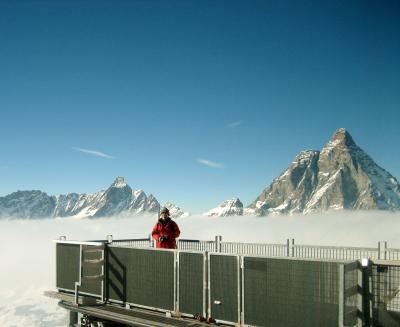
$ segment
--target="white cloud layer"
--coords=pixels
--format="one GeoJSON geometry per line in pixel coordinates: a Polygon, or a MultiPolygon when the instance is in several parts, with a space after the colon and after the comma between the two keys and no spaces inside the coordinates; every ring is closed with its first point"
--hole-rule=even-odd
{"type": "MultiPolygon", "coordinates": [[[[109,218],[81,220],[70,218],[31,220],[0,221],[0,257],[2,261],[0,272],[0,326],[5,327],[17,326],[34,327],[61,327],[66,325],[66,313],[57,306],[57,301],[45,298],[42,294],[44,290],[55,289],[55,244],[51,241],[64,234],[69,239],[87,240],[92,239],[103,239],[110,233],[116,238],[138,238],[147,237],[156,220],[155,216],[139,216],[127,218],[109,218]]],[[[390,248],[400,248],[400,239],[397,234],[400,229],[400,213],[374,212],[335,212],[322,215],[257,217],[225,217],[221,218],[198,216],[176,219],[182,232],[181,237],[198,239],[211,240],[217,235],[222,235],[224,241],[280,243],[285,243],[287,238],[294,238],[297,244],[377,247],[378,241],[387,241],[390,248]]]]}
{"type": "Polygon", "coordinates": [[[113,159],[114,157],[103,152],[88,149],[80,148],[73,147],[72,149],[73,149],[80,152],[91,155],[105,158],[109,159],[113,159]]]}
{"type": "Polygon", "coordinates": [[[197,162],[201,164],[205,165],[209,167],[216,168],[223,168],[224,166],[222,164],[205,159],[198,159],[197,162]]]}

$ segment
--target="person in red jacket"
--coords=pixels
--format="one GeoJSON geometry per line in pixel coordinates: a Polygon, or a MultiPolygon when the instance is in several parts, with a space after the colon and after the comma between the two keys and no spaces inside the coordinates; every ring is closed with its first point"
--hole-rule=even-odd
{"type": "Polygon", "coordinates": [[[178,225],[170,218],[170,214],[168,208],[163,207],[160,212],[160,216],[158,221],[155,225],[152,232],[152,236],[156,241],[156,248],[177,249],[176,242],[176,238],[180,236],[180,231],[178,225]]]}

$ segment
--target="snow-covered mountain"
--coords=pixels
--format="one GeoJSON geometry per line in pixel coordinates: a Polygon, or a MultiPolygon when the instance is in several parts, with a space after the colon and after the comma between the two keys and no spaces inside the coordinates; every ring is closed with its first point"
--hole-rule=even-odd
{"type": "Polygon", "coordinates": [[[64,195],[50,196],[43,192],[39,191],[19,191],[0,198],[0,217],[36,218],[51,217],[66,217],[70,216],[81,217],[102,217],[120,215],[126,215],[142,213],[158,213],[160,205],[156,198],[152,195],[147,196],[143,190],[133,190],[125,181],[123,177],[117,177],[113,183],[107,190],[98,192],[93,194],[83,194],[71,193],[64,195]]]}
{"type": "Polygon", "coordinates": [[[336,131],[329,142],[319,151],[312,150],[304,151],[297,155],[291,165],[278,177],[245,209],[245,213],[259,215],[286,213],[308,213],[320,211],[345,209],[362,210],[372,209],[393,210],[400,210],[400,185],[396,178],[375,163],[372,158],[356,145],[349,132],[342,128],[336,131]]]}
{"type": "Polygon", "coordinates": [[[56,203],[56,199],[47,195],[46,193],[36,190],[31,191],[18,191],[8,195],[4,197],[0,197],[0,216],[26,218],[32,218],[32,219],[52,216],[56,203]]]}
{"type": "Polygon", "coordinates": [[[183,211],[182,209],[173,204],[169,202],[167,202],[164,204],[164,208],[165,207],[169,210],[171,218],[181,218],[190,216],[190,213],[188,212],[183,211]]]}
{"type": "Polygon", "coordinates": [[[204,213],[204,215],[209,216],[216,216],[220,217],[225,216],[239,216],[243,215],[243,205],[241,201],[237,198],[233,198],[228,200],[227,200],[222,203],[217,207],[208,211],[208,212],[204,213]]]}

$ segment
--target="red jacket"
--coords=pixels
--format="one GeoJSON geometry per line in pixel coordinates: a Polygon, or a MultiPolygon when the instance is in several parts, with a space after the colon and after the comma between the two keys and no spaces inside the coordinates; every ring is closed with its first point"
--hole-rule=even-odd
{"type": "Polygon", "coordinates": [[[173,221],[169,217],[164,221],[160,219],[155,225],[152,232],[152,236],[156,241],[156,248],[163,248],[176,249],[176,238],[180,236],[180,231],[178,225],[173,221]],[[158,239],[161,237],[167,237],[167,239],[162,242],[158,239]]]}

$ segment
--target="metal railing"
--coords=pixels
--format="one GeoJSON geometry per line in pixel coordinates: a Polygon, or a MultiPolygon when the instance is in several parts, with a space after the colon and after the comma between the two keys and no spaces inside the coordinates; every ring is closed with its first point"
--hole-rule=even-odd
{"type": "Polygon", "coordinates": [[[281,257],[288,256],[288,249],[286,244],[273,244],[251,243],[224,242],[221,242],[220,251],[222,253],[229,253],[241,255],[256,255],[272,257],[281,257]]]}
{"type": "MultiPolygon", "coordinates": [[[[285,243],[280,244],[258,243],[234,242],[223,242],[221,236],[216,236],[214,240],[177,239],[177,249],[183,250],[205,252],[215,252],[242,255],[255,255],[275,257],[285,257],[306,258],[319,259],[342,260],[359,260],[364,258],[380,260],[400,260],[400,249],[388,248],[386,241],[378,242],[378,247],[354,247],[332,246],[304,245],[295,244],[295,239],[287,239],[285,243]]],[[[155,247],[155,242],[151,237],[145,238],[112,240],[112,236],[110,243],[113,245],[142,248],[155,247]]]]}
{"type": "Polygon", "coordinates": [[[326,246],[295,245],[293,246],[294,253],[293,257],[306,258],[324,259],[345,260],[356,260],[364,258],[369,258],[378,259],[378,250],[375,248],[368,248],[348,247],[326,246]]]}
{"type": "Polygon", "coordinates": [[[217,249],[216,242],[214,241],[205,241],[197,240],[183,239],[179,239],[177,243],[177,248],[180,250],[194,251],[205,252],[217,252],[216,247],[217,249]]]}
{"type": "MultiPolygon", "coordinates": [[[[379,242],[377,248],[320,246],[295,245],[294,240],[287,240],[286,244],[273,244],[222,242],[219,236],[213,241],[186,240],[181,238],[178,243],[178,251],[168,251],[168,255],[173,257],[175,273],[182,278],[189,278],[184,282],[191,287],[191,274],[184,274],[179,267],[197,265],[198,273],[204,280],[206,265],[210,265],[211,257],[215,258],[215,267],[223,269],[230,267],[230,277],[218,273],[216,276],[222,276],[233,285],[240,286],[239,296],[249,289],[255,291],[246,301],[259,293],[259,287],[266,287],[275,283],[252,284],[255,278],[249,278],[253,272],[260,273],[263,268],[269,280],[281,281],[286,276],[305,278],[304,282],[288,284],[295,292],[299,286],[302,293],[307,281],[311,287],[326,287],[315,293],[309,293],[310,298],[315,297],[315,303],[325,303],[325,296],[334,297],[334,304],[339,304],[339,316],[342,321],[338,326],[354,326],[356,320],[362,320],[365,326],[400,326],[400,249],[387,248],[387,242],[379,242]],[[310,272],[323,277],[315,286],[308,280],[310,272]],[[253,260],[249,265],[259,265],[257,269],[243,270],[251,256],[253,260]],[[311,261],[322,262],[320,266],[311,267],[311,261]],[[338,292],[339,297],[333,296],[330,292],[338,292]],[[229,258],[223,262],[218,258],[229,258]],[[275,263],[278,268],[270,269],[275,263]],[[241,285],[236,284],[241,277],[241,285]],[[261,263],[269,261],[268,266],[261,263]],[[270,257],[282,257],[277,260],[270,257]],[[197,251],[203,255],[198,257],[197,251]],[[334,266],[329,267],[328,261],[334,266]],[[302,261],[309,262],[303,265],[302,261]],[[342,267],[337,270],[337,265],[342,267]],[[238,270],[242,269],[241,275],[238,270]]],[[[106,241],[98,242],[57,240],[57,288],[62,291],[75,291],[75,296],[81,294],[104,298],[103,284],[99,292],[80,283],[84,278],[103,277],[95,275],[82,274],[83,261],[89,264],[103,264],[99,260],[104,260],[104,252],[102,258],[83,257],[83,247],[97,251],[97,247],[112,245],[108,250],[121,246],[127,248],[123,251],[132,251],[128,248],[144,248],[140,251],[157,253],[155,249],[149,249],[151,242],[150,238],[117,240],[108,237],[106,241]],[[74,265],[79,277],[75,284],[64,272],[74,265]]],[[[115,253],[110,256],[113,260],[111,264],[116,265],[115,276],[120,278],[119,270],[121,262],[115,259],[115,253]]],[[[272,289],[279,298],[285,291],[285,287],[272,289]]],[[[254,317],[261,313],[255,311],[244,316],[247,320],[254,317]]],[[[222,288],[217,290],[220,294],[225,295],[222,288]]],[[[179,293],[179,286],[176,291],[175,298],[179,293]]],[[[166,251],[159,254],[166,255],[166,251]]],[[[215,282],[216,287],[221,284],[215,282]]],[[[209,275],[211,270],[207,267],[209,275]]]]}
{"type": "Polygon", "coordinates": [[[112,240],[111,243],[113,245],[130,247],[144,248],[153,247],[153,243],[151,238],[147,237],[149,238],[128,239],[126,239],[112,240]]]}

